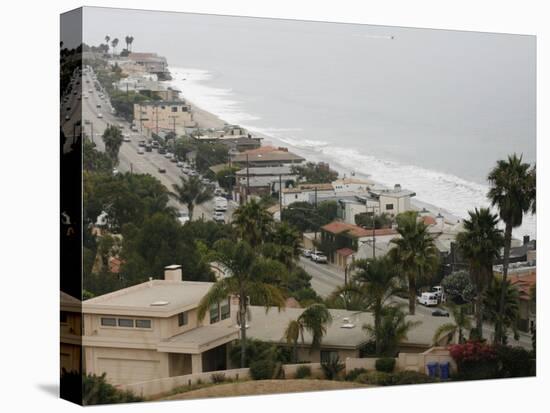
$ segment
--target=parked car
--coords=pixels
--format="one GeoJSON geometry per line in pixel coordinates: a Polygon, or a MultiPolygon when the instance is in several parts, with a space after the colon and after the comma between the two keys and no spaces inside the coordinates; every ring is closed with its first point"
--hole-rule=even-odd
{"type": "Polygon", "coordinates": [[[431,315],[435,317],[449,317],[449,312],[448,312],[444,310],[439,309],[432,312],[431,315]]]}
{"type": "Polygon", "coordinates": [[[302,256],[306,258],[310,258],[312,253],[313,252],[309,249],[303,248],[301,251],[302,256]]]}
{"type": "Polygon", "coordinates": [[[144,147],[146,146],[146,142],[145,140],[141,140],[138,142],[138,146],[140,147],[144,147]]]}
{"type": "Polygon", "coordinates": [[[143,155],[145,153],[144,149],[140,147],[139,149],[138,147],[137,153],[141,155],[143,155]]]}
{"type": "Polygon", "coordinates": [[[310,257],[312,260],[313,261],[317,263],[327,263],[328,261],[327,256],[323,253],[320,251],[315,251],[313,252],[312,252],[310,257]]]}
{"type": "MultiPolygon", "coordinates": [[[[162,155],[162,154],[166,154],[166,150],[164,148],[160,147],[159,146],[158,153],[162,155]]],[[[154,145],[153,146],[154,148],[154,145]]]]}
{"type": "Polygon", "coordinates": [[[124,135],[123,137],[123,141],[126,142],[131,142],[131,140],[129,136],[128,135],[124,135]]]}
{"type": "Polygon", "coordinates": [[[146,144],[145,149],[146,152],[152,152],[152,148],[150,144],[146,144]]]}
{"type": "Polygon", "coordinates": [[[99,118],[103,118],[103,115],[100,113],[98,113],[97,116],[99,118]]]}
{"type": "Polygon", "coordinates": [[[224,213],[220,211],[215,211],[212,218],[215,222],[224,223],[225,223],[225,217],[224,213]]]}
{"type": "Polygon", "coordinates": [[[222,197],[215,197],[215,211],[218,211],[223,212],[227,211],[228,205],[228,200],[222,197]]]}
{"type": "Polygon", "coordinates": [[[165,173],[166,171],[166,169],[162,167],[159,167],[158,170],[159,173],[165,173]]]}
{"type": "Polygon", "coordinates": [[[67,122],[70,118],[70,116],[68,115],[67,116],[66,114],[65,119],[67,122]]]}
{"type": "Polygon", "coordinates": [[[183,162],[179,161],[177,161],[177,165],[176,163],[177,167],[178,167],[182,168],[183,166],[183,162]]]}
{"type": "Polygon", "coordinates": [[[101,104],[97,104],[96,107],[97,108],[101,108],[101,104]]]}
{"type": "Polygon", "coordinates": [[[189,215],[187,211],[181,210],[179,211],[178,212],[178,221],[183,225],[188,222],[190,221],[189,215]]]}

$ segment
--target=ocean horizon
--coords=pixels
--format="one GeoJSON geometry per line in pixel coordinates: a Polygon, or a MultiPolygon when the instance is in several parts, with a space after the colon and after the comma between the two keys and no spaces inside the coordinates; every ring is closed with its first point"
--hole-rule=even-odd
{"type": "MultiPolygon", "coordinates": [[[[474,208],[489,206],[487,174],[497,161],[513,153],[522,154],[525,162],[536,162],[536,44],[534,36],[268,19],[161,12],[129,11],[93,8],[86,15],[84,41],[90,44],[101,44],[106,33],[123,38],[125,33],[133,33],[135,51],[154,52],[166,57],[174,77],[172,84],[182,91],[182,96],[201,108],[232,124],[239,124],[278,145],[283,145],[313,161],[325,161],[342,174],[366,175],[388,187],[398,183],[416,193],[416,199],[463,218],[474,208]]],[[[522,226],[513,232],[516,239],[528,234],[536,238],[536,216],[526,215],[522,226]]]]}

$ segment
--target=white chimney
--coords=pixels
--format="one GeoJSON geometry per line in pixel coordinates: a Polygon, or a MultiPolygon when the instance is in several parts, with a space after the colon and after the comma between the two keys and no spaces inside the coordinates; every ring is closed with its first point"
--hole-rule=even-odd
{"type": "Polygon", "coordinates": [[[181,265],[171,265],[165,267],[164,275],[164,279],[168,281],[182,281],[182,272],[181,265]]]}

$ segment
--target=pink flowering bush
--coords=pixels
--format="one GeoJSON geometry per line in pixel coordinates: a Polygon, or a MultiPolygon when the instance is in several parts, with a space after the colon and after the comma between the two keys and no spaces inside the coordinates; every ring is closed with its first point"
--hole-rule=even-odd
{"type": "Polygon", "coordinates": [[[497,349],[492,345],[477,341],[470,341],[463,344],[450,345],[448,348],[451,356],[457,364],[458,372],[457,380],[464,379],[462,380],[482,379],[495,378],[498,373],[497,349]]]}

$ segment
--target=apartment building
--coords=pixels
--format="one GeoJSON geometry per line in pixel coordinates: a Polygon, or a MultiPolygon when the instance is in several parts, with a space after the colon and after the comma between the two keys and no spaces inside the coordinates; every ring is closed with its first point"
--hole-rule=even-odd
{"type": "Polygon", "coordinates": [[[198,304],[213,284],[206,282],[182,281],[181,265],[166,266],[164,279],[149,281],[82,302],[84,327],[82,340],[86,372],[98,374],[106,373],[107,380],[114,384],[124,384],[201,372],[224,370],[228,365],[228,345],[239,336],[229,298],[211,307],[203,321],[197,318],[198,304]]]}
{"type": "Polygon", "coordinates": [[[196,126],[190,106],[184,101],[179,101],[157,101],[143,102],[139,104],[134,104],[134,112],[133,116],[134,122],[141,129],[146,129],[153,133],[157,133],[163,130],[176,131],[183,130],[188,127],[192,127],[196,126]]]}

